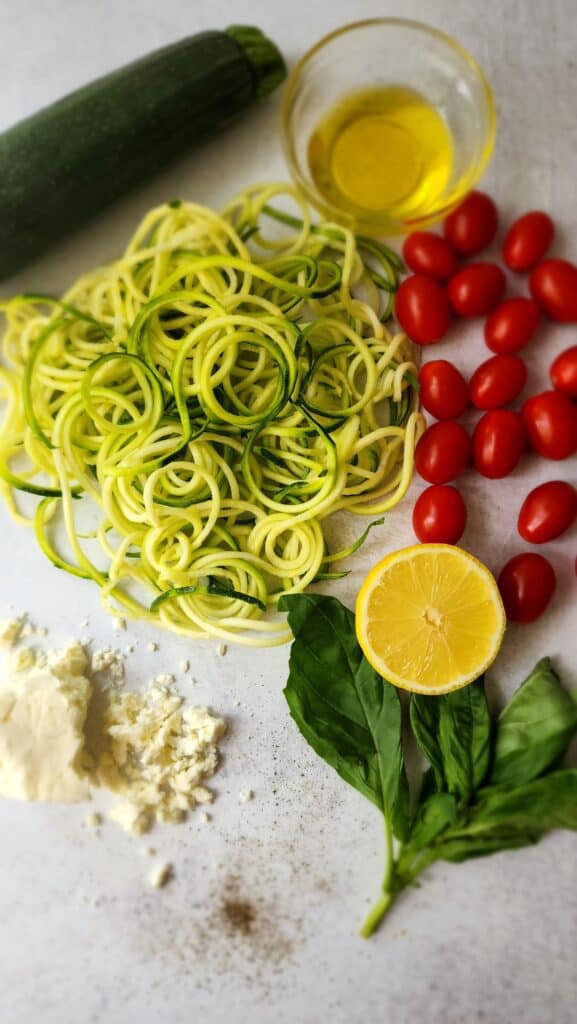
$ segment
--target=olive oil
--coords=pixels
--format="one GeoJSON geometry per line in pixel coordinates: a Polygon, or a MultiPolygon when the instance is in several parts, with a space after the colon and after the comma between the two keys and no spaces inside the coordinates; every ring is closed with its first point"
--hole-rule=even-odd
{"type": "Polygon", "coordinates": [[[453,153],[451,134],[440,112],[416,91],[399,85],[390,85],[356,91],[345,95],[320,121],[309,140],[308,153],[309,166],[315,184],[325,199],[357,220],[368,222],[374,219],[404,220],[425,218],[437,206],[451,176],[453,153]]]}

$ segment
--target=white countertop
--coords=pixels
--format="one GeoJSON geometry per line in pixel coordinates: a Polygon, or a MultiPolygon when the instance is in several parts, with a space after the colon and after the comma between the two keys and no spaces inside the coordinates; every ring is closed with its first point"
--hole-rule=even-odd
{"type": "MultiPolygon", "coordinates": [[[[415,1024],[571,1024],[575,1018],[577,975],[575,964],[577,846],[575,834],[555,834],[536,847],[458,866],[439,864],[429,871],[422,887],[402,897],[384,929],[368,944],[355,937],[358,924],[378,892],[383,856],[379,819],[373,808],[314,756],[289,720],[282,693],[288,649],[259,653],[231,648],[223,659],[210,642],[195,645],[158,632],[159,653],[146,651],[152,631],[129,625],[128,640],[114,632],[90,586],[55,572],[36,549],[32,535],[12,523],[1,508],[2,616],[11,602],[48,627],[53,644],[88,632],[99,645],[139,642],[128,673],[134,685],[191,657],[196,685],[182,690],[196,702],[207,701],[231,720],[212,822],[159,829],[150,840],[161,858],[174,862],[176,880],[158,894],[145,885],[151,865],[140,844],[110,824],[96,837],[85,825],[81,808],[0,803],[0,1019],[7,1024],[190,1024],[200,1020],[216,1024],[415,1024]],[[229,937],[219,914],[224,891],[255,904],[256,922],[251,936],[229,937]],[[239,792],[250,786],[254,801],[239,804],[239,792]],[[89,631],[77,625],[88,615],[89,631]]],[[[494,88],[501,118],[496,152],[485,181],[506,218],[537,206],[551,211],[561,228],[557,253],[577,257],[577,117],[575,111],[577,12],[574,0],[404,0],[404,4],[253,0],[165,0],[3,1],[1,14],[0,129],[87,80],[167,42],[200,29],[238,22],[258,24],[276,40],[292,63],[318,36],[346,21],[382,13],[427,19],[457,37],[480,60],[494,88]]],[[[276,128],[280,96],[274,95],[230,132],[120,204],[2,289],[2,294],[21,289],[61,290],[79,271],[116,254],[140,215],[153,203],[178,194],[217,205],[245,182],[285,175],[276,128]]],[[[533,627],[511,627],[490,680],[491,693],[511,692],[541,655],[549,652],[571,686],[577,686],[577,582],[571,568],[577,550],[574,533],[549,547],[560,585],[551,612],[533,627]]],[[[471,512],[464,544],[498,570],[516,544],[515,519],[520,500],[535,482],[561,473],[575,480],[575,459],[559,468],[529,461],[512,477],[496,484],[471,477],[462,484],[471,512]]],[[[350,603],[367,566],[387,551],[411,542],[410,496],[371,537],[338,595],[350,603]]],[[[530,384],[546,386],[546,368],[556,352],[577,340],[574,328],[549,328],[529,350],[530,384]]],[[[451,355],[467,372],[483,352],[479,326],[471,326],[436,348],[435,356],[451,355]]]]}

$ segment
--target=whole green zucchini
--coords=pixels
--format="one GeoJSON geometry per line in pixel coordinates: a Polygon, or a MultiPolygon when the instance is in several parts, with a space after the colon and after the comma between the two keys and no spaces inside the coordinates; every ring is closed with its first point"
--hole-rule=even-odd
{"type": "Polygon", "coordinates": [[[236,26],[224,31],[207,31],[172,44],[91,83],[0,134],[0,279],[7,277],[133,187],[147,179],[209,135],[231,124],[252,101],[274,89],[285,76],[284,60],[275,45],[256,28],[236,26]]]}

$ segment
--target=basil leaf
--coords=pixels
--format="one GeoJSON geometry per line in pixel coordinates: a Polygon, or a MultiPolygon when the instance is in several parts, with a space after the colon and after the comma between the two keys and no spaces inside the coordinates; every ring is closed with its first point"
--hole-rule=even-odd
{"type": "Polygon", "coordinates": [[[491,783],[515,786],[530,781],[543,773],[562,756],[577,728],[577,706],[570,695],[563,687],[548,658],[544,658],[538,662],[533,671],[516,692],[498,719],[494,760],[490,778],[491,783]]]}
{"type": "Polygon", "coordinates": [[[443,764],[443,759],[438,739],[439,727],[440,699],[412,693],[410,703],[410,719],[413,732],[418,745],[430,764],[433,774],[435,789],[442,790],[445,786],[445,776],[443,764]]]}
{"type": "Polygon", "coordinates": [[[486,856],[509,849],[517,849],[537,843],[541,837],[542,833],[538,831],[534,833],[495,826],[481,835],[465,835],[453,837],[449,833],[441,838],[440,842],[434,850],[434,860],[444,860],[456,863],[460,863],[469,859],[486,856]]]}
{"type": "Polygon", "coordinates": [[[441,698],[439,722],[439,743],[443,758],[443,765],[449,791],[467,801],[482,783],[488,771],[490,756],[491,722],[482,679],[461,689],[452,692],[441,698]]]}
{"type": "Polygon", "coordinates": [[[425,802],[419,805],[411,830],[407,847],[414,851],[425,847],[432,843],[444,830],[457,821],[457,805],[454,795],[444,792],[438,792],[429,797],[425,802]]]}
{"type": "Polygon", "coordinates": [[[484,788],[479,794],[479,801],[472,809],[472,816],[467,828],[471,834],[478,834],[490,829],[494,825],[536,833],[540,833],[557,828],[577,829],[577,769],[565,769],[554,772],[513,789],[507,785],[484,788]]]}
{"type": "Polygon", "coordinates": [[[411,722],[418,744],[428,760],[434,773],[435,785],[438,790],[445,789],[466,801],[481,784],[486,776],[490,758],[491,723],[482,679],[468,686],[438,698],[413,694],[410,707],[411,722]]]}
{"type": "Polygon", "coordinates": [[[365,659],[355,637],[353,614],[335,598],[322,595],[284,595],[278,608],[288,611],[288,620],[294,636],[289,663],[289,676],[284,692],[292,716],[304,737],[318,754],[348,782],[386,814],[392,814],[393,824],[402,836],[407,830],[408,796],[401,741],[402,714],[398,695],[394,687],[382,680],[365,659]]]}

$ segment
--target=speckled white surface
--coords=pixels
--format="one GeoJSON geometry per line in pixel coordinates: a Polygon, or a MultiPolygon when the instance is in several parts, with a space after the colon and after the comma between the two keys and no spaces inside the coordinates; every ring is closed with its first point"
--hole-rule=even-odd
{"type": "MultiPolygon", "coordinates": [[[[424,885],[400,900],[385,929],[369,944],[356,938],[356,926],[377,891],[383,858],[379,821],[372,808],[313,757],[288,719],[281,692],[288,650],[262,654],[233,649],[222,659],[212,643],[191,647],[181,639],[155,635],[161,650],[148,653],[149,630],[133,627],[120,637],[105,618],[91,588],[55,573],[35,549],[31,535],[12,524],[1,509],[2,615],[11,601],[51,628],[53,642],[88,633],[100,644],[138,642],[128,675],[135,685],[158,671],[176,671],[182,658],[190,656],[196,684],[182,687],[194,700],[210,702],[232,720],[212,822],[161,830],[151,840],[160,858],[173,861],[176,880],[158,893],[144,883],[153,863],[139,844],[107,824],[95,835],[80,809],[0,804],[0,1018],[4,1024],[182,1024],[194,1021],[234,1024],[415,1024],[571,1024],[575,1019],[577,972],[575,965],[577,843],[574,834],[556,834],[535,848],[461,866],[439,865],[429,872],[424,885]],[[256,918],[252,935],[231,937],[221,923],[220,908],[224,892],[255,904],[256,918]],[[239,792],[250,786],[255,800],[239,804],[239,792]],[[77,625],[89,616],[88,631],[77,625]]],[[[203,27],[253,21],[269,31],[293,62],[314,38],[345,21],[376,14],[401,14],[428,20],[457,36],[480,59],[494,87],[500,112],[499,145],[485,181],[507,216],[538,205],[550,210],[562,226],[556,252],[577,256],[577,121],[575,110],[577,11],[574,0],[404,0],[404,4],[290,1],[78,0],[1,0],[0,128],[83,82],[161,44],[203,27]]],[[[60,290],[76,272],[115,254],[140,214],[156,201],[179,194],[216,205],[244,182],[284,174],[277,134],[278,100],[275,96],[228,134],[100,218],[99,222],[2,288],[60,290]]],[[[574,534],[549,548],[561,582],[553,608],[535,628],[511,628],[489,684],[495,697],[513,688],[540,655],[550,651],[570,684],[577,685],[577,582],[570,569],[577,550],[574,534]]],[[[575,480],[575,466],[537,466],[529,459],[513,477],[497,485],[471,477],[463,483],[471,512],[464,543],[497,570],[518,543],[515,532],[516,508],[533,481],[562,473],[575,480]]],[[[365,568],[385,551],[411,541],[409,497],[372,538],[338,594],[351,601],[365,568]]],[[[545,369],[555,352],[576,340],[574,328],[549,328],[528,352],[532,385],[545,384],[545,369]]],[[[470,370],[483,349],[476,325],[434,350],[470,370]]]]}

